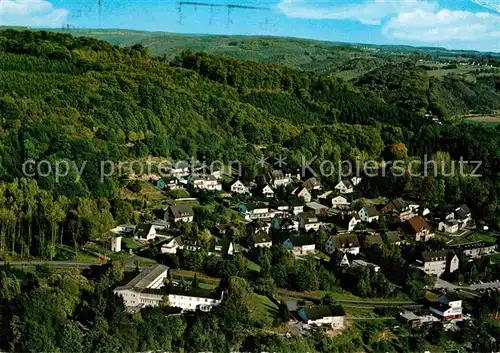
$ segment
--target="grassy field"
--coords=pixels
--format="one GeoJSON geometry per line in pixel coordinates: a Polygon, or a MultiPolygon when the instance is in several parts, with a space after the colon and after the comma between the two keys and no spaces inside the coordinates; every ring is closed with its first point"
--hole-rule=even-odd
{"type": "Polygon", "coordinates": [[[122,238],[123,246],[126,247],[128,249],[136,250],[141,248],[144,247],[143,244],[136,240],[132,238],[128,237],[124,237],[122,238]]]}
{"type": "Polygon", "coordinates": [[[469,242],[482,241],[484,241],[490,243],[495,243],[499,236],[493,233],[486,233],[474,232],[474,233],[467,235],[466,238],[469,242]]]}
{"type": "Polygon", "coordinates": [[[278,308],[268,297],[253,293],[252,296],[252,305],[254,309],[251,314],[252,319],[256,321],[261,323],[262,327],[267,327],[272,326],[273,323],[278,314],[278,308]]]}
{"type": "Polygon", "coordinates": [[[487,115],[483,116],[475,116],[465,117],[464,120],[469,123],[480,124],[487,125],[485,126],[495,127],[499,125],[500,125],[500,115],[487,115]]]}

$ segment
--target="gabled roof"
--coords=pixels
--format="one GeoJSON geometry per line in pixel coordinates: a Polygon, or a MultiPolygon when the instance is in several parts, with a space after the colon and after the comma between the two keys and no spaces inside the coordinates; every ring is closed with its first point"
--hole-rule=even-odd
{"type": "Polygon", "coordinates": [[[311,202],[306,203],[306,206],[311,209],[316,210],[328,209],[328,207],[322,204],[313,201],[311,202]]]}
{"type": "Polygon", "coordinates": [[[455,212],[459,218],[463,218],[461,219],[467,218],[467,215],[471,213],[470,209],[465,205],[463,205],[461,206],[455,210],[455,212]]]}
{"type": "Polygon", "coordinates": [[[316,320],[321,319],[325,317],[334,317],[345,316],[346,314],[342,306],[339,305],[335,306],[322,305],[324,306],[305,307],[300,309],[304,312],[307,320],[316,320]]]}
{"type": "Polygon", "coordinates": [[[344,186],[349,189],[354,187],[353,183],[349,179],[345,179],[343,180],[336,185],[340,185],[338,184],[343,183],[344,186]]]}
{"type": "Polygon", "coordinates": [[[409,228],[413,233],[414,234],[418,233],[422,231],[422,229],[430,230],[430,228],[426,220],[421,216],[416,216],[407,221],[407,226],[408,224],[409,228]]]}
{"type": "Polygon", "coordinates": [[[271,175],[273,179],[284,179],[284,174],[282,170],[275,169],[271,171],[271,175]]]}
{"type": "Polygon", "coordinates": [[[382,237],[378,234],[373,234],[375,235],[369,235],[365,237],[364,241],[365,245],[382,245],[383,243],[382,237]]]}
{"type": "Polygon", "coordinates": [[[309,191],[310,191],[315,187],[320,185],[319,181],[314,177],[311,177],[304,182],[302,186],[308,190],[309,191]]]}
{"type": "Polygon", "coordinates": [[[297,246],[311,245],[315,244],[315,242],[309,234],[302,234],[298,235],[293,235],[289,238],[291,242],[294,247],[297,246]]]}
{"type": "Polygon", "coordinates": [[[406,209],[408,206],[407,202],[405,201],[401,198],[397,198],[392,200],[383,207],[382,211],[385,212],[397,212],[399,213],[406,209]]]}
{"type": "Polygon", "coordinates": [[[366,209],[368,217],[374,217],[379,215],[379,212],[376,207],[372,205],[373,206],[365,206],[364,208],[366,209]]]}
{"type": "Polygon", "coordinates": [[[144,223],[141,223],[140,225],[139,223],[135,229],[135,235],[140,238],[146,237],[149,233],[150,232],[153,225],[149,223],[148,224],[144,223]]]}
{"type": "Polygon", "coordinates": [[[331,237],[334,247],[334,248],[339,249],[343,248],[360,247],[359,242],[357,236],[354,234],[341,234],[343,235],[339,235],[331,236],[331,237]]]}
{"type": "Polygon", "coordinates": [[[169,207],[169,209],[174,218],[180,218],[184,217],[193,216],[194,214],[193,208],[192,205],[186,204],[176,204],[178,205],[173,205],[169,207]]]}
{"type": "Polygon", "coordinates": [[[401,233],[398,231],[387,231],[389,232],[385,232],[384,235],[385,240],[389,243],[396,243],[401,242],[401,233]]]}
{"type": "Polygon", "coordinates": [[[447,257],[450,252],[450,250],[441,250],[439,251],[426,251],[421,253],[421,256],[424,261],[425,262],[442,261],[446,260],[447,257]]]}
{"type": "Polygon", "coordinates": [[[253,244],[267,243],[272,241],[271,237],[265,232],[264,231],[260,231],[252,234],[248,237],[248,241],[253,244]]]}

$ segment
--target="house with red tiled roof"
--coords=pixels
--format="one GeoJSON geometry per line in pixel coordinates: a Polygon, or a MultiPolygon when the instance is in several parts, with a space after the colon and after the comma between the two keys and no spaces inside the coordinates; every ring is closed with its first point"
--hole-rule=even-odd
{"type": "Polygon", "coordinates": [[[426,241],[432,238],[434,234],[432,233],[429,225],[424,217],[420,216],[416,216],[406,221],[404,227],[406,234],[416,241],[426,241]]]}

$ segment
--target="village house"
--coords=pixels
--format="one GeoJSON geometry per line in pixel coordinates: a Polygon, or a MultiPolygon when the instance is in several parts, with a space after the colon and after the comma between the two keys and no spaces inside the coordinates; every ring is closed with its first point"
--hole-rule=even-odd
{"type": "Polygon", "coordinates": [[[349,207],[350,203],[346,197],[338,194],[337,193],[332,191],[329,191],[319,196],[318,199],[323,203],[332,208],[337,209],[344,209],[349,207]]]}
{"type": "Polygon", "coordinates": [[[328,254],[332,254],[336,250],[354,255],[359,254],[360,249],[360,245],[357,236],[354,234],[342,234],[338,235],[330,236],[325,243],[325,250],[328,254]]]}
{"type": "Polygon", "coordinates": [[[443,250],[439,251],[427,251],[421,253],[421,258],[420,262],[422,266],[425,273],[439,277],[446,272],[452,273],[458,269],[459,265],[459,260],[457,256],[453,251],[447,250],[443,250]]]}
{"type": "Polygon", "coordinates": [[[463,317],[462,310],[462,300],[455,291],[450,291],[444,294],[438,295],[437,300],[434,298],[437,296],[433,293],[426,293],[426,298],[429,302],[429,307],[430,313],[442,321],[461,321],[463,317]]]}
{"type": "Polygon", "coordinates": [[[180,236],[165,240],[156,245],[159,250],[160,253],[165,254],[176,254],[178,250],[182,250],[184,245],[181,236],[180,236]]]}
{"type": "Polygon", "coordinates": [[[418,209],[418,205],[413,205],[407,202],[401,198],[397,198],[392,200],[384,206],[381,210],[382,213],[390,214],[398,218],[402,222],[406,221],[416,216],[415,210],[418,209]]]}
{"type": "Polygon", "coordinates": [[[239,207],[239,211],[242,216],[247,220],[264,219],[270,219],[275,216],[275,212],[269,208],[269,206],[265,204],[254,204],[251,203],[247,204],[241,204],[239,207]]]}
{"type": "Polygon", "coordinates": [[[358,213],[362,221],[372,223],[370,222],[375,222],[379,220],[379,213],[376,207],[372,205],[373,206],[365,206],[360,209],[358,213]]]}
{"type": "Polygon", "coordinates": [[[418,316],[414,313],[410,311],[407,311],[400,313],[399,316],[400,321],[404,322],[408,327],[413,328],[417,328],[421,326],[421,321],[419,316],[418,316]]]}
{"type": "Polygon", "coordinates": [[[294,199],[289,201],[290,209],[291,213],[294,215],[304,212],[304,205],[302,200],[298,199],[294,199]]]}
{"type": "Polygon", "coordinates": [[[200,242],[198,239],[190,238],[183,238],[183,244],[182,248],[183,250],[187,250],[193,252],[200,251],[202,247],[200,242]]]}
{"type": "Polygon", "coordinates": [[[356,227],[356,226],[362,222],[361,219],[357,213],[353,215],[342,215],[342,217],[341,221],[342,225],[348,232],[352,232],[356,227]]]}
{"type": "Polygon", "coordinates": [[[297,219],[299,222],[299,229],[304,229],[306,232],[312,229],[316,231],[319,230],[319,229],[322,224],[318,219],[317,215],[315,213],[311,212],[304,212],[297,215],[297,219]]]}
{"type": "Polygon", "coordinates": [[[472,217],[471,213],[469,209],[466,205],[462,205],[454,210],[454,211],[449,213],[445,215],[444,219],[438,225],[438,230],[441,231],[451,233],[455,233],[467,227],[472,221],[472,217]]]}
{"type": "Polygon", "coordinates": [[[281,170],[273,170],[271,173],[272,184],[274,188],[278,188],[284,186],[286,186],[292,182],[292,179],[291,174],[287,173],[286,174],[281,170]]]}
{"type": "Polygon", "coordinates": [[[178,205],[173,205],[167,208],[165,212],[164,217],[165,221],[175,223],[181,222],[188,223],[193,222],[194,217],[194,213],[192,205],[186,204],[176,204],[178,205]]]}
{"type": "Polygon", "coordinates": [[[154,180],[154,184],[158,189],[163,190],[163,189],[176,190],[181,189],[183,186],[176,177],[163,177],[165,178],[160,178],[155,181],[154,180]]]}
{"type": "Polygon", "coordinates": [[[432,238],[434,234],[430,232],[430,228],[426,220],[421,216],[416,216],[406,221],[405,225],[403,227],[407,235],[411,237],[416,242],[422,241],[426,241],[432,238]]]}
{"type": "Polygon", "coordinates": [[[382,236],[384,241],[388,244],[394,245],[397,246],[401,246],[404,242],[402,239],[402,235],[400,231],[386,231],[388,232],[383,232],[382,236]]]}
{"type": "Polygon", "coordinates": [[[180,161],[171,166],[168,173],[172,176],[178,178],[187,176],[190,172],[190,164],[184,161],[180,161]]]}
{"type": "Polygon", "coordinates": [[[304,255],[315,252],[315,242],[313,238],[308,234],[295,234],[287,238],[283,243],[286,248],[292,251],[294,255],[304,255]]]}
{"type": "Polygon", "coordinates": [[[274,197],[274,192],[272,188],[268,185],[265,185],[262,189],[262,193],[265,197],[270,198],[274,197]]]}
{"type": "Polygon", "coordinates": [[[482,241],[477,241],[477,242],[457,244],[453,245],[450,245],[450,249],[454,250],[456,252],[460,252],[469,257],[476,258],[483,256],[489,255],[496,252],[498,245],[496,244],[492,244],[482,241]]]}
{"type": "Polygon", "coordinates": [[[340,267],[349,267],[350,265],[350,263],[347,254],[339,250],[335,250],[334,250],[332,255],[331,253],[331,258],[332,258],[335,265],[335,266],[340,267]]]}
{"type": "Polygon", "coordinates": [[[367,234],[369,235],[362,236],[360,235],[359,237],[361,241],[365,247],[370,246],[381,246],[383,245],[383,241],[381,235],[379,234],[367,234]]]}
{"type": "Polygon", "coordinates": [[[231,193],[242,194],[249,194],[250,192],[248,187],[244,185],[242,181],[238,180],[236,180],[231,184],[230,189],[231,193]]]}
{"type": "Polygon", "coordinates": [[[213,191],[217,190],[218,191],[222,190],[222,186],[214,175],[208,174],[209,175],[191,174],[187,178],[187,183],[195,188],[206,190],[213,191]]]}
{"type": "Polygon", "coordinates": [[[341,330],[345,328],[345,322],[346,314],[342,306],[332,306],[324,305],[322,306],[306,307],[298,309],[297,313],[301,320],[308,325],[314,327],[327,327],[336,330],[341,330]]]}
{"type": "Polygon", "coordinates": [[[352,182],[350,180],[346,179],[341,181],[335,185],[334,189],[339,191],[342,194],[350,194],[354,192],[354,186],[352,182]]]}
{"type": "Polygon", "coordinates": [[[358,176],[355,176],[350,179],[352,184],[354,185],[352,186],[357,186],[361,183],[362,179],[362,178],[358,176]]]}
{"type": "Polygon", "coordinates": [[[321,185],[317,178],[313,177],[311,177],[303,182],[302,186],[311,192],[311,191],[316,190],[316,191],[321,189],[321,185]]]}
{"type": "Polygon", "coordinates": [[[356,259],[351,261],[351,266],[354,267],[369,267],[373,268],[375,272],[378,272],[380,269],[381,268],[377,265],[360,259],[356,259]]]}
{"type": "Polygon", "coordinates": [[[214,238],[214,240],[213,240],[210,248],[209,255],[224,256],[232,256],[235,252],[234,248],[234,244],[228,239],[224,239],[214,238]]]}
{"type": "Polygon", "coordinates": [[[157,236],[157,230],[161,230],[165,228],[167,226],[154,225],[156,224],[148,223],[141,223],[135,227],[134,236],[135,239],[149,241],[155,239],[157,236]]]}
{"type": "Polygon", "coordinates": [[[300,222],[297,220],[290,217],[285,217],[281,218],[279,217],[275,217],[271,222],[274,229],[278,230],[287,231],[297,231],[299,230],[300,222]]]}
{"type": "Polygon", "coordinates": [[[250,234],[247,239],[247,242],[250,247],[265,247],[270,248],[272,245],[272,240],[270,236],[266,232],[262,231],[258,231],[258,232],[250,234]]]}
{"type": "Polygon", "coordinates": [[[279,200],[273,199],[272,201],[271,199],[270,205],[276,212],[277,215],[285,215],[289,214],[290,210],[290,206],[287,202],[283,200],[279,200]]]}
{"type": "Polygon", "coordinates": [[[293,195],[299,198],[302,198],[304,202],[310,202],[312,198],[310,191],[306,188],[304,187],[300,187],[298,188],[297,188],[292,191],[292,195],[293,195]]]}
{"type": "Polygon", "coordinates": [[[305,205],[308,210],[311,211],[317,215],[327,213],[329,209],[327,206],[321,204],[314,201],[313,201],[306,203],[306,205],[305,205]]]}

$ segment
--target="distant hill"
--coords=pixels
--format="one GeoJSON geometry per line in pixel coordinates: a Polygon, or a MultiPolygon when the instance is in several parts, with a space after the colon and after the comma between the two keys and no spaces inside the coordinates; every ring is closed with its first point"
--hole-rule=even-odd
{"type": "Polygon", "coordinates": [[[500,63],[500,53],[483,53],[475,51],[450,50],[436,47],[416,47],[401,45],[375,45],[321,41],[306,39],[264,36],[191,35],[160,32],[155,32],[109,29],[66,29],[58,32],[70,33],[75,36],[85,36],[107,41],[121,47],[125,47],[140,44],[149,49],[151,55],[167,55],[170,61],[185,50],[196,51],[202,51],[213,54],[232,57],[240,59],[287,66],[323,74],[331,74],[349,80],[358,78],[359,76],[388,63],[396,63],[410,59],[426,59],[439,58],[448,60],[473,59],[488,57],[500,63]]]}

